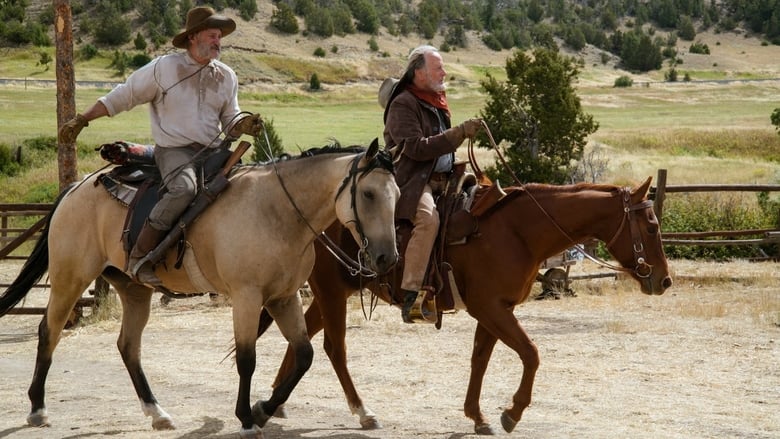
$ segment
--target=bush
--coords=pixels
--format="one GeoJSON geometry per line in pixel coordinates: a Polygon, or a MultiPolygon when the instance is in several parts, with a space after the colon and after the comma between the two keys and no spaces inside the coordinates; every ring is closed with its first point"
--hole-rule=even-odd
{"type": "Polygon", "coordinates": [[[618,77],[614,82],[614,87],[631,87],[633,84],[633,79],[625,75],[618,77]]]}
{"type": "Polygon", "coordinates": [[[495,51],[501,51],[503,47],[502,47],[501,43],[495,35],[491,34],[485,34],[482,38],[482,42],[489,48],[495,51]]]}
{"type": "Polygon", "coordinates": [[[129,66],[133,68],[133,69],[137,69],[142,67],[147,64],[151,61],[151,57],[143,53],[133,55],[129,62],[129,66]]]}
{"type": "Polygon", "coordinates": [[[80,48],[79,53],[80,57],[85,60],[89,60],[93,58],[99,54],[98,49],[94,45],[90,44],[86,44],[80,48]]]}
{"type": "Polygon", "coordinates": [[[277,8],[273,11],[270,23],[271,26],[281,32],[288,34],[297,34],[299,30],[298,22],[292,9],[285,2],[280,2],[276,4],[277,8]]]}
{"type": "Polygon", "coordinates": [[[21,165],[17,159],[16,147],[15,149],[5,144],[0,144],[0,175],[13,176],[17,175],[21,169],[21,165]]]}
{"type": "MultiPolygon", "coordinates": [[[[662,221],[662,229],[664,233],[677,232],[704,232],[708,231],[762,229],[776,227],[778,221],[777,214],[778,202],[771,202],[767,193],[759,194],[754,201],[748,196],[730,193],[702,193],[697,194],[681,194],[666,200],[662,221]]],[[[727,246],[665,246],[665,252],[669,258],[705,259],[722,261],[737,258],[747,258],[761,256],[761,250],[755,246],[727,246]]]]}
{"type": "Polygon", "coordinates": [[[710,54],[710,50],[707,44],[702,43],[699,41],[690,45],[689,51],[690,53],[701,54],[710,54]]]}
{"type": "Polygon", "coordinates": [[[319,57],[324,57],[326,56],[326,52],[325,51],[322,47],[318,47],[314,50],[313,54],[314,56],[319,57]]]}
{"type": "Polygon", "coordinates": [[[322,89],[321,88],[321,84],[317,74],[313,73],[310,78],[309,85],[309,89],[314,91],[322,89]]]}

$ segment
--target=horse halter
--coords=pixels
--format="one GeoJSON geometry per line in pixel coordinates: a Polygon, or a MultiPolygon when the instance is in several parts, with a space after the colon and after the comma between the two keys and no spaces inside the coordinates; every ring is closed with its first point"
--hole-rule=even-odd
{"type": "Polygon", "coordinates": [[[621,188],[623,207],[623,214],[620,225],[614,235],[605,246],[610,249],[625,228],[626,223],[628,223],[635,263],[633,270],[621,267],[614,267],[620,271],[633,271],[639,278],[648,278],[652,273],[653,266],[647,263],[646,255],[641,233],[637,223],[638,211],[644,211],[653,206],[653,200],[645,200],[632,206],[630,198],[631,193],[629,188],[621,188]]]}

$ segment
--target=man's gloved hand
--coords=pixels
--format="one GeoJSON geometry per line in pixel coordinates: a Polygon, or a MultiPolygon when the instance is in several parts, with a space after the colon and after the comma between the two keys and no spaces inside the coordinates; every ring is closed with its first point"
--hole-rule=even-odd
{"type": "Polygon", "coordinates": [[[462,128],[464,133],[464,137],[469,138],[474,138],[479,130],[482,128],[483,124],[482,120],[477,118],[469,119],[460,124],[462,128]]]}
{"type": "Polygon", "coordinates": [[[231,135],[237,137],[243,134],[254,136],[258,136],[262,131],[264,127],[264,122],[259,114],[252,114],[241,119],[235,124],[231,130],[231,135]]]}
{"type": "Polygon", "coordinates": [[[88,125],[88,120],[82,115],[78,113],[75,117],[67,122],[60,128],[59,133],[60,142],[67,144],[71,144],[75,142],[77,137],[82,129],[88,125]]]}

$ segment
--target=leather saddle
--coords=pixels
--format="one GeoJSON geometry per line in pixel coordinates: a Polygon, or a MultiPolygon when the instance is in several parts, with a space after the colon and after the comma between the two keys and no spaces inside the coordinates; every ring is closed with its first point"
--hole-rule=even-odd
{"type": "MultiPolygon", "coordinates": [[[[154,161],[153,151],[155,146],[135,144],[121,141],[105,144],[97,148],[103,158],[116,166],[109,171],[98,176],[95,185],[102,184],[110,195],[128,208],[127,214],[122,232],[122,238],[125,251],[129,253],[135,243],[142,227],[153,208],[165,192],[160,186],[162,178],[154,161]]],[[[231,155],[231,151],[226,148],[211,149],[196,160],[200,191],[204,188],[214,176],[218,174],[231,155]]],[[[188,216],[186,210],[182,217],[188,216]]],[[[180,250],[185,247],[180,245],[180,250]]],[[[178,260],[182,260],[180,254],[178,260]]],[[[196,207],[192,205],[189,209],[196,207]]]]}
{"type": "MultiPolygon", "coordinates": [[[[424,297],[419,297],[412,310],[412,314],[420,322],[435,323],[437,329],[441,327],[442,313],[465,308],[452,275],[452,266],[445,260],[448,246],[466,244],[470,238],[479,234],[479,218],[492,210],[503,198],[506,194],[498,182],[494,183],[485,178],[479,178],[473,174],[465,173],[465,163],[457,163],[454,171],[448,181],[445,189],[435,202],[440,216],[440,229],[428,265],[424,290],[428,291],[424,297]]],[[[398,224],[399,252],[403,256],[411,234],[411,224],[398,224]]]]}

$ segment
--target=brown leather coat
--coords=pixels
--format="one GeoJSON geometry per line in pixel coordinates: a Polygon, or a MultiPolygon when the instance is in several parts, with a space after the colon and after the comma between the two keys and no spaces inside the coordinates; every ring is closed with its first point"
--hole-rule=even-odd
{"type": "Polygon", "coordinates": [[[396,181],[402,193],[396,208],[396,218],[410,220],[414,218],[418,202],[431,174],[437,158],[441,155],[454,152],[460,145],[452,145],[442,133],[451,126],[450,119],[445,113],[418,99],[409,90],[404,90],[393,99],[386,114],[384,134],[384,138],[387,149],[398,147],[394,154],[396,169],[396,181]]]}

